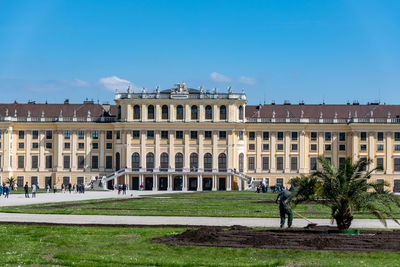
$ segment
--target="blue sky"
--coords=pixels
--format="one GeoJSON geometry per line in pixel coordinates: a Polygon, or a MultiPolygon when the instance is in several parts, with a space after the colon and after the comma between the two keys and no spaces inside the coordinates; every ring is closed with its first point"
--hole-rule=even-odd
{"type": "Polygon", "coordinates": [[[197,88],[202,85],[207,89],[217,88],[224,92],[229,85],[238,91],[245,87],[250,105],[275,100],[278,104],[288,99],[293,103],[303,100],[307,103],[331,103],[336,104],[356,100],[364,103],[378,99],[382,102],[400,104],[400,6],[400,1],[371,0],[337,1],[320,0],[310,1],[234,1],[230,0],[222,1],[138,1],[42,0],[38,1],[0,0],[0,102],[35,100],[41,102],[59,103],[68,98],[75,103],[82,102],[85,98],[113,102],[114,87],[124,90],[130,82],[135,90],[145,87],[152,92],[158,84],[163,88],[169,88],[176,82],[185,81],[189,87],[197,88]]]}

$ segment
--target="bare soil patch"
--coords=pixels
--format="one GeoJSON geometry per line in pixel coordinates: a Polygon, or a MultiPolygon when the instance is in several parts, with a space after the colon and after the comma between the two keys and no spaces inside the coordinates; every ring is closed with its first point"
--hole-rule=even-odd
{"type": "Polygon", "coordinates": [[[201,227],[197,229],[190,229],[178,235],[172,235],[154,238],[153,241],[161,243],[165,243],[178,246],[198,246],[219,247],[242,248],[281,249],[310,250],[322,250],[353,251],[367,252],[378,251],[400,251],[400,231],[380,231],[362,230],[360,235],[352,235],[337,233],[335,227],[319,226],[311,228],[266,230],[256,230],[251,228],[240,226],[233,226],[227,229],[223,227],[201,227]]]}

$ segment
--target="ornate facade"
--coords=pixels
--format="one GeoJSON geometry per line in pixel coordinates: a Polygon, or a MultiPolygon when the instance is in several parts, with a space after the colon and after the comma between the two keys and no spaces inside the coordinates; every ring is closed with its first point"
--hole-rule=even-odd
{"type": "Polygon", "coordinates": [[[381,166],[384,170],[373,173],[373,179],[382,179],[390,185],[390,189],[400,191],[400,106],[374,103],[363,105],[356,103],[344,105],[292,105],[288,103],[252,106],[247,104],[245,92],[234,93],[230,87],[227,92],[207,91],[187,88],[182,82],[171,89],[148,92],[144,89],[139,93],[128,92],[115,94],[115,105],[99,105],[87,100],[82,104],[37,104],[33,102],[26,104],[0,104],[0,178],[3,183],[10,177],[14,177],[19,185],[37,183],[42,187],[46,184],[77,183],[87,183],[95,177],[105,177],[106,186],[124,183],[131,189],[138,189],[142,183],[145,190],[243,190],[250,181],[263,181],[269,185],[287,185],[290,179],[300,174],[307,174],[318,168],[317,156],[325,156],[337,165],[347,157],[367,157],[373,159],[370,168],[381,166]]]}

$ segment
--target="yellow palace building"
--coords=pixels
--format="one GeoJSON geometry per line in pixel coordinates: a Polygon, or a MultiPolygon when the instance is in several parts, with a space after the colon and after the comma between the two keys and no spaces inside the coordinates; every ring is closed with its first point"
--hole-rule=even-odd
{"type": "Polygon", "coordinates": [[[82,104],[70,104],[68,100],[61,104],[12,103],[0,105],[0,179],[2,183],[12,176],[19,186],[35,183],[39,186],[88,183],[93,180],[102,181],[106,187],[124,183],[131,189],[138,190],[142,184],[145,190],[244,190],[253,181],[262,181],[268,185],[287,185],[290,179],[301,174],[308,174],[318,168],[317,160],[319,156],[327,157],[337,166],[347,157],[358,158],[365,157],[373,159],[370,168],[380,166],[384,169],[373,174],[373,180],[383,180],[390,185],[389,190],[400,192],[400,105],[382,105],[378,103],[363,105],[356,103],[341,105],[320,105],[290,104],[248,105],[244,91],[237,93],[228,88],[228,92],[210,91],[187,88],[183,82],[170,89],[148,92],[144,89],[138,93],[128,91],[115,94],[115,105],[101,104],[86,101],[82,104]]]}

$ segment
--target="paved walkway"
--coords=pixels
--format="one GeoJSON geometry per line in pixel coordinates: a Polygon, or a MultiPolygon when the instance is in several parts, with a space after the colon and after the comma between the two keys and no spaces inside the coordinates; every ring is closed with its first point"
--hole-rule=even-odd
{"type": "Polygon", "coordinates": [[[11,206],[17,206],[33,204],[53,203],[71,201],[75,201],[95,199],[116,198],[139,197],[139,195],[149,195],[160,194],[163,192],[151,191],[127,191],[127,195],[118,195],[117,191],[87,191],[83,194],[66,192],[66,193],[59,192],[57,193],[40,193],[36,194],[36,198],[32,198],[30,193],[30,198],[25,198],[25,194],[15,194],[11,193],[8,199],[0,196],[0,207],[11,206]]]}
{"type": "MultiPolygon", "coordinates": [[[[117,216],[95,215],[70,215],[48,214],[31,214],[9,213],[0,213],[0,222],[40,223],[69,224],[92,225],[150,225],[170,225],[193,226],[226,226],[239,225],[253,227],[275,227],[279,226],[279,218],[250,218],[202,217],[165,216],[117,216]]],[[[352,224],[352,228],[385,228],[377,219],[355,219],[352,224]]],[[[293,226],[298,227],[304,227],[309,223],[305,220],[301,219],[294,219],[293,226]]],[[[312,219],[313,222],[319,225],[331,225],[330,219],[312,219]]],[[[400,229],[399,225],[392,221],[388,221],[388,228],[400,229]]]]}

